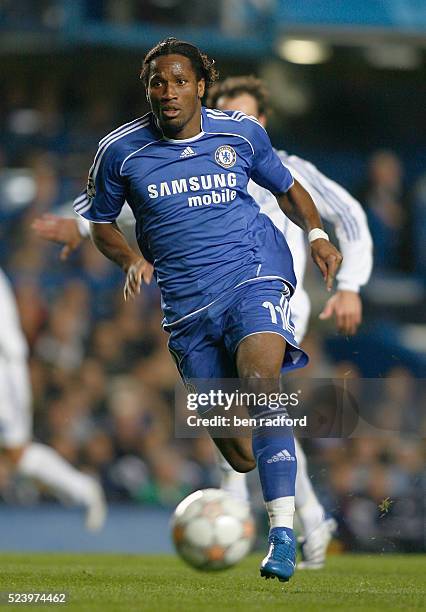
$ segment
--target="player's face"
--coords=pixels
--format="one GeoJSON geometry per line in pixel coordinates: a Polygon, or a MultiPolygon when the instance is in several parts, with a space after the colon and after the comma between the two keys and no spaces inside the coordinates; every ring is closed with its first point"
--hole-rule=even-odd
{"type": "Polygon", "coordinates": [[[266,119],[265,115],[259,113],[257,99],[248,93],[243,93],[233,98],[225,96],[219,98],[216,105],[218,109],[222,110],[239,111],[257,118],[262,125],[266,125],[266,119]]]}
{"type": "Polygon", "coordinates": [[[189,138],[198,134],[201,129],[201,99],[204,94],[205,83],[203,79],[198,81],[190,60],[184,56],[176,54],[161,56],[151,62],[147,93],[152,110],[157,118],[160,127],[166,136],[179,139],[189,138]]]}

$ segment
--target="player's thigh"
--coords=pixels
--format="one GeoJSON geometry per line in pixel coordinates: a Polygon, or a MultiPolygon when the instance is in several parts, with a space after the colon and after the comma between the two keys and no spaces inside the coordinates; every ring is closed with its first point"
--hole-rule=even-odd
{"type": "MultiPolygon", "coordinates": [[[[221,385],[221,380],[235,377],[236,373],[234,361],[224,346],[204,345],[202,349],[185,354],[179,353],[179,348],[173,343],[169,345],[169,350],[175,362],[180,375],[185,386],[196,392],[204,392],[221,385]]],[[[252,470],[256,465],[251,446],[251,437],[221,438],[216,438],[209,432],[215,444],[233,469],[239,472],[247,472],[252,470]]],[[[213,407],[208,406],[197,410],[201,416],[206,415],[213,407]]],[[[247,417],[247,412],[240,406],[238,410],[244,410],[244,417],[247,417]]]]}
{"type": "Polygon", "coordinates": [[[168,345],[169,350],[175,362],[182,380],[186,383],[195,379],[216,379],[231,378],[236,375],[235,363],[232,355],[230,355],[222,339],[221,326],[221,321],[212,321],[207,311],[203,316],[171,330],[168,345]]]}
{"type": "Polygon", "coordinates": [[[268,331],[260,332],[260,331],[242,339],[238,346],[236,354],[236,363],[238,374],[241,379],[279,379],[286,348],[286,342],[284,337],[278,334],[268,331]]]}
{"type": "Polygon", "coordinates": [[[180,344],[170,341],[168,347],[181,377],[185,384],[191,382],[196,385],[196,380],[214,380],[234,377],[236,372],[234,361],[227,351],[224,345],[219,346],[215,344],[205,343],[201,344],[192,350],[187,350],[180,344]]]}
{"type": "MultiPolygon", "coordinates": [[[[213,329],[207,325],[197,325],[171,334],[169,341],[169,349],[184,384],[194,392],[208,392],[211,388],[216,389],[221,387],[223,379],[237,378],[234,356],[227,349],[219,332],[215,334],[213,329]]],[[[214,433],[209,432],[219,450],[234,469],[240,472],[248,472],[256,466],[251,447],[251,437],[241,437],[215,438],[214,433]]],[[[198,408],[198,412],[202,416],[213,410],[213,406],[208,405],[202,408],[198,408]]],[[[244,407],[235,407],[234,411],[243,410],[243,416],[247,418],[247,412],[244,407]]]]}
{"type": "Polygon", "coordinates": [[[307,356],[298,345],[294,336],[294,326],[290,318],[289,289],[280,281],[261,281],[247,285],[244,290],[229,310],[226,323],[225,342],[230,352],[234,354],[239,378],[278,378],[282,370],[289,370],[305,366],[308,360],[307,356]]]}

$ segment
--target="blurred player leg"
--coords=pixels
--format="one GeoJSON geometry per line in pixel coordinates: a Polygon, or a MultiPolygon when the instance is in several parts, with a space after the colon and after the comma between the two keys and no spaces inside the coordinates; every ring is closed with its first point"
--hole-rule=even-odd
{"type": "Polygon", "coordinates": [[[296,454],[298,465],[296,480],[296,510],[301,526],[302,533],[305,537],[323,521],[325,516],[324,509],[315,494],[307,470],[307,461],[306,456],[299,442],[296,439],[295,446],[296,454]]]}
{"type": "Polygon", "coordinates": [[[102,528],[106,517],[106,504],[101,486],[91,477],[78,471],[67,462],[53,449],[45,445],[32,442],[24,449],[20,460],[16,466],[17,471],[26,476],[40,481],[54,492],[69,497],[74,504],[84,506],[86,510],[85,526],[88,530],[96,531],[102,528]]]}
{"type": "MultiPolygon", "coordinates": [[[[309,477],[307,459],[300,443],[295,439],[295,448],[297,460],[296,492],[295,497],[296,517],[301,534],[300,540],[302,544],[302,562],[298,563],[298,569],[318,569],[324,565],[328,546],[336,529],[336,523],[333,518],[326,519],[324,509],[316,495],[309,477]]],[[[290,303],[292,311],[292,319],[295,325],[297,342],[302,342],[307,330],[310,313],[310,300],[302,285],[298,285],[290,303]]]]}
{"type": "Polygon", "coordinates": [[[245,502],[249,502],[249,494],[245,474],[235,471],[232,467],[219,451],[217,449],[217,459],[220,472],[220,488],[232,495],[232,496],[245,502]]]}
{"type": "MultiPolygon", "coordinates": [[[[309,477],[306,457],[300,443],[295,439],[295,449],[297,461],[297,469],[295,495],[295,503],[296,515],[300,528],[303,545],[303,561],[297,566],[301,569],[315,569],[324,566],[326,551],[336,527],[334,519],[325,519],[325,512],[314,491],[309,477]]],[[[232,468],[223,456],[218,451],[218,464],[221,476],[220,487],[237,498],[248,502],[249,497],[245,474],[237,472],[232,468]]],[[[305,291],[298,290],[291,300],[292,312],[292,319],[295,325],[297,339],[299,343],[305,334],[309,318],[310,310],[309,299],[305,291]]]]}
{"type": "Polygon", "coordinates": [[[29,376],[26,362],[22,359],[8,359],[0,357],[0,430],[1,442],[6,454],[13,463],[20,474],[37,480],[59,494],[68,496],[73,503],[84,506],[86,510],[86,527],[90,530],[98,530],[103,526],[106,516],[106,505],[102,489],[98,483],[91,477],[78,471],[67,462],[54,450],[48,446],[31,441],[31,397],[29,376]]]}
{"type": "Polygon", "coordinates": [[[296,440],[295,445],[298,469],[296,479],[296,516],[301,526],[302,560],[298,565],[298,569],[321,569],[324,565],[328,546],[337,527],[336,521],[332,518],[326,518],[324,508],[320,503],[313,489],[307,470],[307,460],[300,443],[296,440]]]}

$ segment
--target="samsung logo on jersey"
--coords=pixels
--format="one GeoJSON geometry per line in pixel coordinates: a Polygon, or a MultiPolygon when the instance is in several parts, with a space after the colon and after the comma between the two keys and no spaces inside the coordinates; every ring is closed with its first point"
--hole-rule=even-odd
{"type": "Polygon", "coordinates": [[[237,182],[235,173],[225,173],[209,175],[195,176],[188,178],[177,179],[169,182],[161,182],[159,185],[155,184],[150,184],[147,188],[150,199],[190,192],[197,192],[202,190],[223,189],[230,191],[225,188],[231,188],[236,187],[237,182]]]}

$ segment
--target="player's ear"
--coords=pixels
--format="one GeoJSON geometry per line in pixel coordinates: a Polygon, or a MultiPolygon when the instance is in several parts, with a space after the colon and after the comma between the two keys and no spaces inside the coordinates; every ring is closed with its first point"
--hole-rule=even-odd
{"type": "Polygon", "coordinates": [[[200,79],[202,80],[198,81],[198,96],[201,100],[203,98],[205,91],[205,81],[204,79],[200,79]]]}

